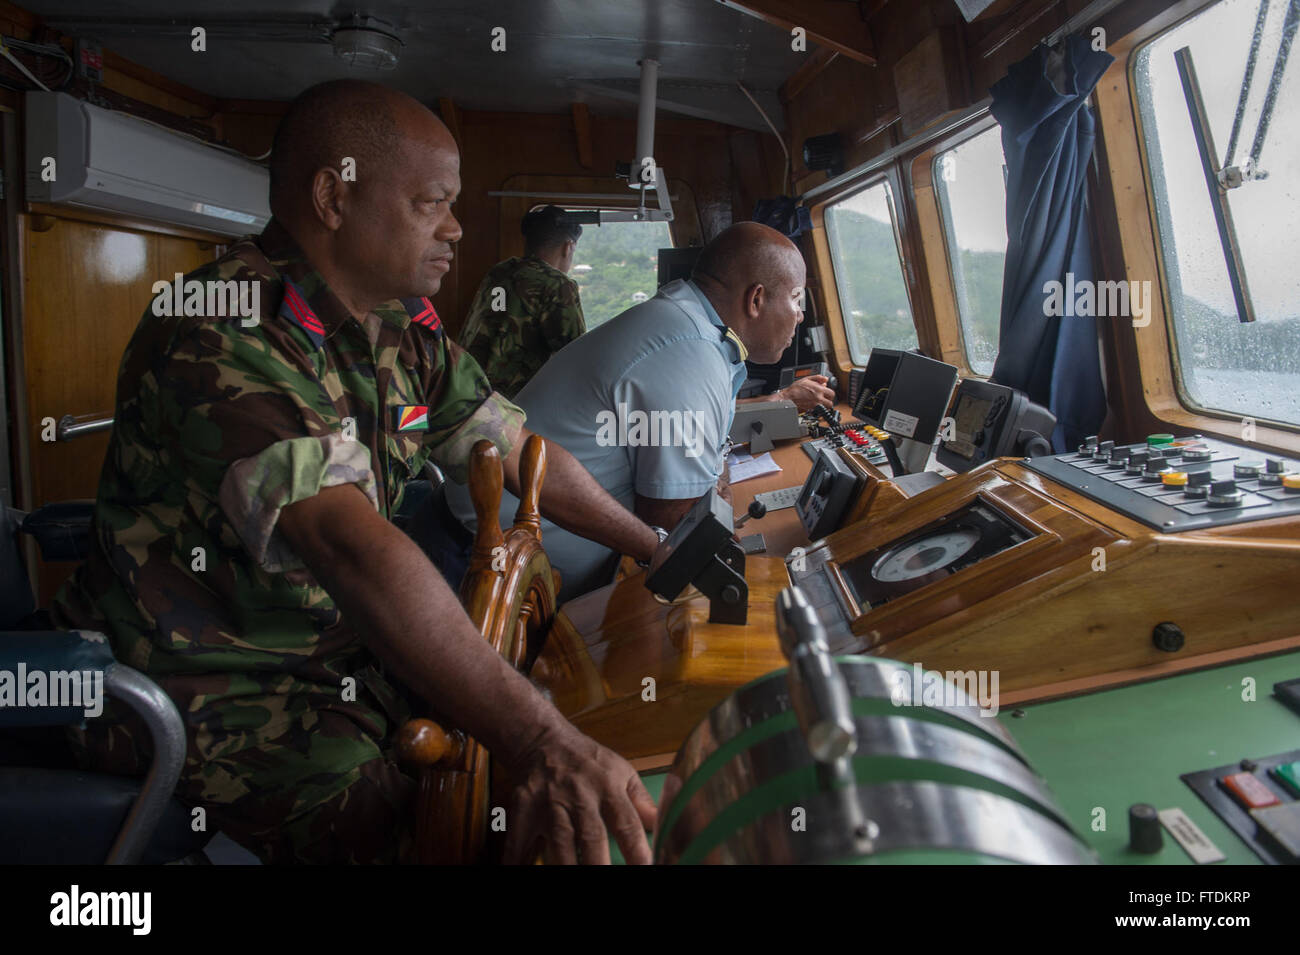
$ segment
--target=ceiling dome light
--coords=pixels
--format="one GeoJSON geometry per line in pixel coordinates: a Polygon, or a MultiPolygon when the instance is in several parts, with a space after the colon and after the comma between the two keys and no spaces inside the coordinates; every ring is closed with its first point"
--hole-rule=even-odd
{"type": "Polygon", "coordinates": [[[393,70],[398,63],[402,42],[396,35],[372,27],[352,25],[335,29],[330,36],[335,55],[347,61],[350,66],[381,70],[393,70]]]}

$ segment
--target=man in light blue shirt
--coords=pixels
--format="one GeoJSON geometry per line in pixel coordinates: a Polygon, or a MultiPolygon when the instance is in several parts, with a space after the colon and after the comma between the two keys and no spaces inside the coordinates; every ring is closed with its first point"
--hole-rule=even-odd
{"type": "MultiPolygon", "coordinates": [[[[656,295],[584,335],[557,352],[514,399],[526,411],[528,428],[567,449],[613,497],[648,523],[670,530],[691,506],[723,477],[726,439],[734,412],[736,395],[746,376],[745,358],[764,364],[776,361],[791,341],[800,320],[805,267],[797,248],[776,230],[747,221],[726,229],[703,249],[689,281],[669,282],[656,295]]],[[[551,561],[562,575],[561,599],[568,599],[610,582],[619,557],[614,551],[542,521],[542,541],[551,561]]],[[[466,488],[448,484],[447,498],[453,512],[469,528],[475,521],[466,488]]],[[[511,524],[518,500],[505,493],[501,510],[502,526],[511,524]]]]}

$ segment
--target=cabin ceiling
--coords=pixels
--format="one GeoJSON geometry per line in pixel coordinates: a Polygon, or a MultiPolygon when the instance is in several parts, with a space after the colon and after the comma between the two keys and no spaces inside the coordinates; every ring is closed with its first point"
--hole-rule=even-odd
{"type": "Polygon", "coordinates": [[[26,0],[24,6],[60,31],[98,39],[108,50],[216,98],[286,100],[316,82],[352,75],[377,79],[430,103],[447,96],[464,109],[558,113],[581,101],[600,113],[634,114],[639,72],[637,60],[648,55],[660,60],[660,115],[692,115],[761,131],[767,126],[736,85],[738,79],[754,94],[778,128],[784,124],[776,90],[812,53],[792,52],[789,32],[711,0],[431,0],[374,0],[363,5],[331,4],[320,0],[229,0],[196,3],[173,0],[26,0]],[[354,12],[388,22],[405,44],[395,71],[355,69],[337,57],[322,31],[332,19],[350,18],[354,12]],[[207,52],[191,51],[190,29],[201,25],[207,32],[207,52]],[[491,51],[491,31],[498,26],[506,28],[506,52],[491,51]]]}

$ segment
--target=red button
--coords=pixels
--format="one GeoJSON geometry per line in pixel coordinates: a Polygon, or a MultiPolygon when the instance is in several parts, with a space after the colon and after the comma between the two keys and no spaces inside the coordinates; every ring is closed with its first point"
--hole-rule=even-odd
{"type": "Polygon", "coordinates": [[[1281,800],[1261,781],[1250,772],[1240,772],[1222,778],[1221,783],[1247,810],[1280,804],[1281,800]]]}

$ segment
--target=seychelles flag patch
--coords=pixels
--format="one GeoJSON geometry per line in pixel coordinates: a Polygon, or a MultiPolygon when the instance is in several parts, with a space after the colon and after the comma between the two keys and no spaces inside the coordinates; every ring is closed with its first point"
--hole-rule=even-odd
{"type": "Polygon", "coordinates": [[[424,405],[398,405],[393,410],[395,432],[425,432],[429,431],[428,406],[424,405]]]}

